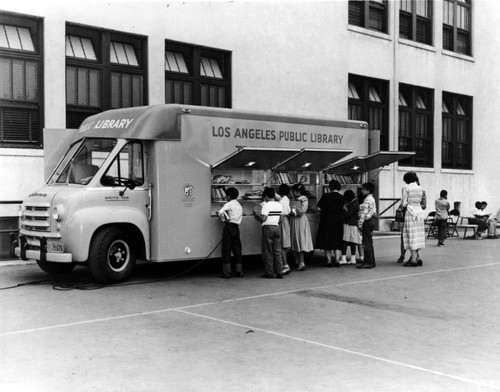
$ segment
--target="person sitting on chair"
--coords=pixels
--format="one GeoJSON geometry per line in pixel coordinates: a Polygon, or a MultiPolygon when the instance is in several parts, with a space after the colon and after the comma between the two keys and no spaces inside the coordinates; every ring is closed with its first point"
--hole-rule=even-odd
{"type": "Polygon", "coordinates": [[[482,207],[482,201],[476,201],[475,206],[476,208],[472,211],[471,218],[468,220],[470,224],[478,225],[477,232],[475,238],[478,239],[483,239],[488,228],[487,222],[489,215],[485,215],[484,210],[480,207],[482,207]]]}

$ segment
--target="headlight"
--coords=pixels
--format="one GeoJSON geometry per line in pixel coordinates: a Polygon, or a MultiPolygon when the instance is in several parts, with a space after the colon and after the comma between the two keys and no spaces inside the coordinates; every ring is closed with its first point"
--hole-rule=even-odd
{"type": "Polygon", "coordinates": [[[54,220],[58,221],[58,222],[62,220],[62,215],[63,210],[61,206],[55,206],[52,210],[52,216],[54,220]]]}

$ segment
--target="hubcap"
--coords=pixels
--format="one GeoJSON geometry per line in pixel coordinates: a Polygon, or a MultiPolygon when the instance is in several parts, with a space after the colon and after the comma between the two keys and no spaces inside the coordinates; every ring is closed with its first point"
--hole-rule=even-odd
{"type": "Polygon", "coordinates": [[[112,270],[116,272],[120,272],[125,269],[128,264],[130,257],[130,249],[127,243],[121,240],[115,240],[111,245],[108,252],[108,261],[110,266],[112,270]]]}

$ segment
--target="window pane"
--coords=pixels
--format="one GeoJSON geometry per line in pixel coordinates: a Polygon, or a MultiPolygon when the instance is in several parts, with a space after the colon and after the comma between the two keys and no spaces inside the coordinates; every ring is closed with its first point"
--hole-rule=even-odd
{"type": "Polygon", "coordinates": [[[173,81],[169,80],[166,80],[165,83],[165,104],[174,103],[173,96],[173,81]]]}
{"type": "Polygon", "coordinates": [[[114,58],[111,62],[117,63],[120,64],[128,64],[128,61],[125,52],[124,45],[120,43],[115,42],[111,42],[111,53],[115,53],[116,54],[116,58],[114,58]],[[117,59],[114,62],[113,60],[117,59]]]}
{"type": "Polygon", "coordinates": [[[180,72],[179,67],[177,63],[176,58],[174,54],[174,52],[168,51],[166,51],[165,56],[165,70],[170,71],[176,72],[180,72]]]}
{"type": "Polygon", "coordinates": [[[66,36],[65,40],[66,42],[65,46],[66,52],[66,56],[69,57],[74,57],[74,52],[71,43],[71,41],[69,36],[66,36]]]}
{"type": "Polygon", "coordinates": [[[470,29],[470,17],[469,8],[459,5],[457,5],[457,27],[464,30],[469,31],[470,29]]]}
{"type": "Polygon", "coordinates": [[[182,100],[182,90],[183,92],[182,86],[182,82],[178,81],[174,81],[174,93],[173,95],[174,99],[174,103],[183,103],[182,100]]]}
{"type": "Polygon", "coordinates": [[[200,70],[200,74],[203,76],[213,77],[215,76],[211,67],[209,59],[205,57],[202,57],[201,59],[200,70]]]}
{"type": "Polygon", "coordinates": [[[26,51],[34,52],[34,47],[30,32],[27,28],[24,28],[18,27],[18,30],[20,38],[22,49],[26,51]]]}
{"type": "Polygon", "coordinates": [[[350,0],[348,4],[349,9],[348,10],[348,23],[354,25],[359,26],[363,26],[363,11],[364,3],[365,2],[357,0],[359,1],[350,0]]]}
{"type": "Polygon", "coordinates": [[[429,7],[428,0],[419,0],[415,2],[416,4],[416,14],[424,17],[429,17],[429,7]]]}
{"type": "Polygon", "coordinates": [[[369,89],[369,100],[372,102],[376,102],[380,103],[381,101],[380,95],[374,86],[371,86],[369,89]]]}
{"type": "Polygon", "coordinates": [[[8,100],[12,99],[12,84],[11,63],[11,59],[1,58],[0,56],[0,98],[3,99],[8,99],[8,100]]]}
{"type": "Polygon", "coordinates": [[[400,9],[411,13],[412,11],[412,7],[411,0],[400,0],[400,9]]]}
{"type": "Polygon", "coordinates": [[[225,88],[223,87],[219,87],[218,90],[218,106],[221,107],[225,107],[225,88]]]}
{"type": "Polygon", "coordinates": [[[369,25],[368,28],[379,31],[383,32],[385,31],[384,10],[379,8],[380,7],[370,7],[369,22],[368,21],[369,25]]]}
{"type": "Polygon", "coordinates": [[[77,89],[76,76],[77,72],[75,67],[67,67],[66,72],[66,100],[67,104],[71,105],[75,105],[77,104],[76,93],[77,95],[76,87],[77,89]]]}
{"type": "Polygon", "coordinates": [[[97,60],[95,52],[93,46],[92,41],[88,38],[81,38],[81,41],[82,47],[84,51],[85,58],[89,60],[97,60]]]}
{"type": "Polygon", "coordinates": [[[130,107],[131,105],[131,76],[127,74],[122,74],[122,84],[121,82],[122,88],[122,107],[130,107]]]}
{"type": "Polygon", "coordinates": [[[453,4],[451,1],[445,0],[443,4],[443,14],[444,12],[443,19],[443,23],[447,24],[448,25],[453,26],[453,4]]]}
{"type": "Polygon", "coordinates": [[[79,68],[77,74],[77,81],[78,105],[84,106],[88,106],[89,99],[88,98],[88,71],[85,69],[79,68]]]}
{"type": "Polygon", "coordinates": [[[134,75],[132,81],[132,106],[142,106],[143,104],[143,78],[142,76],[134,75]]]}
{"type": "Polygon", "coordinates": [[[98,70],[89,70],[89,105],[92,106],[96,107],[100,107],[100,74],[98,70]]]}
{"type": "Polygon", "coordinates": [[[25,100],[25,85],[24,62],[15,60],[13,62],[13,100],[25,100]]]}
{"type": "Polygon", "coordinates": [[[184,90],[183,88],[184,99],[183,97],[184,104],[192,104],[191,89],[191,83],[185,82],[183,84],[184,90]]]}
{"type": "Polygon", "coordinates": [[[6,34],[5,27],[4,25],[0,24],[0,47],[5,48],[9,48],[9,44],[8,43],[6,34]]]}
{"type": "Polygon", "coordinates": [[[135,53],[134,48],[131,44],[124,44],[124,47],[126,55],[128,60],[128,64],[134,66],[139,66],[138,61],[135,53]]]}
{"type": "Polygon", "coordinates": [[[211,65],[214,73],[214,77],[221,79],[223,78],[222,73],[218,62],[216,59],[210,58],[212,59],[209,59],[211,65]]]}
{"type": "Polygon", "coordinates": [[[12,26],[5,26],[6,33],[10,49],[15,49],[22,50],[21,42],[18,33],[17,28],[12,26]]]}
{"type": "Polygon", "coordinates": [[[69,36],[73,52],[75,58],[79,58],[86,59],[85,54],[81,41],[79,37],[71,36],[69,36]]]}
{"type": "Polygon", "coordinates": [[[201,85],[201,105],[204,106],[209,106],[208,103],[208,86],[206,85],[201,85]]]}
{"type": "Polygon", "coordinates": [[[26,62],[26,101],[35,101],[38,99],[37,88],[37,62],[26,62]]]}
{"type": "Polygon", "coordinates": [[[111,104],[112,108],[117,108],[121,107],[121,99],[120,101],[121,95],[120,89],[121,87],[120,78],[120,74],[116,73],[112,73],[111,76],[111,104]]]}
{"type": "Polygon", "coordinates": [[[348,98],[355,99],[360,99],[360,97],[357,90],[355,85],[353,83],[349,83],[349,87],[348,98]]]}
{"type": "Polygon", "coordinates": [[[219,106],[217,104],[217,87],[215,86],[210,86],[209,89],[209,106],[215,107],[219,106]]]}

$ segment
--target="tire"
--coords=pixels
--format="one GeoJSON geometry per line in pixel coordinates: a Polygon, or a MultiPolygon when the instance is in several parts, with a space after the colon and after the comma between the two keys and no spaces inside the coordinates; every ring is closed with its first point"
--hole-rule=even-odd
{"type": "Polygon", "coordinates": [[[106,284],[119,283],[125,281],[133,269],[136,259],[134,248],[131,242],[130,236],[122,230],[113,227],[109,227],[103,229],[96,234],[92,242],[90,251],[89,266],[94,279],[99,282],[106,284]]]}
{"type": "Polygon", "coordinates": [[[36,261],[38,265],[43,271],[48,273],[51,274],[61,274],[69,272],[73,270],[76,264],[72,263],[59,263],[37,260],[36,261]]]}

